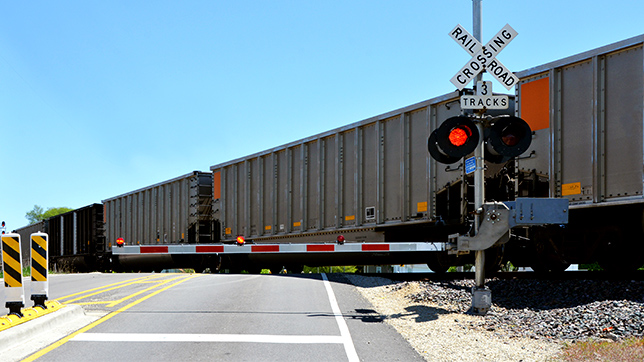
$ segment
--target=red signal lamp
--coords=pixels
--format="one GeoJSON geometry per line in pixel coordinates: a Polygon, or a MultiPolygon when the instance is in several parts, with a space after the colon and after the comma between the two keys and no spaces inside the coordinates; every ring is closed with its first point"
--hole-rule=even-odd
{"type": "Polygon", "coordinates": [[[451,144],[458,147],[462,146],[466,143],[472,132],[469,128],[465,127],[456,127],[451,130],[448,137],[451,144]]]}
{"type": "Polygon", "coordinates": [[[238,246],[243,246],[245,243],[245,238],[243,236],[239,236],[236,238],[236,242],[238,246]]]}
{"type": "Polygon", "coordinates": [[[124,245],[124,239],[120,237],[118,239],[117,237],[116,243],[118,247],[123,247],[124,245]]]}
{"type": "Polygon", "coordinates": [[[345,237],[343,235],[339,235],[336,240],[337,240],[338,245],[339,244],[344,244],[345,240],[345,237]]]}

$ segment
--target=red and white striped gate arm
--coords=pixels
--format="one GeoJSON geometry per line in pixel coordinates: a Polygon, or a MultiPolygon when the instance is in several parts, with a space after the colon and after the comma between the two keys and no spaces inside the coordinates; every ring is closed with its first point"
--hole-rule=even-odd
{"type": "Polygon", "coordinates": [[[247,244],[240,246],[232,244],[188,244],[166,245],[129,245],[111,248],[114,255],[161,254],[239,254],[262,253],[361,253],[388,252],[439,251],[445,251],[445,243],[422,243],[359,243],[337,244],[333,243],[319,244],[247,244]]]}

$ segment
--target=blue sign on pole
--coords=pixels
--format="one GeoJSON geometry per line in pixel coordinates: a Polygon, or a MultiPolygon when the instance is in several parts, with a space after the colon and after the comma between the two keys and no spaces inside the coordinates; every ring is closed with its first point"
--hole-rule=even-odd
{"type": "Polygon", "coordinates": [[[476,169],[476,159],[474,156],[465,160],[465,170],[466,174],[468,174],[473,173],[476,169]]]}

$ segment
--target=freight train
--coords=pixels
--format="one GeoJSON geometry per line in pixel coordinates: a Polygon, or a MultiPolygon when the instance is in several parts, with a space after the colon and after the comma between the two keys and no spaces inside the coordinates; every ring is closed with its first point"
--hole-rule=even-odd
{"type": "MultiPolygon", "coordinates": [[[[474,176],[469,171],[464,158],[436,161],[428,151],[428,136],[449,118],[472,115],[460,106],[460,96],[473,93],[467,88],[249,156],[212,166],[209,172],[195,172],[48,219],[43,223],[18,230],[24,239],[32,229],[50,233],[50,260],[60,267],[70,266],[87,270],[157,270],[173,267],[189,267],[201,270],[257,271],[263,268],[300,270],[303,265],[358,265],[427,263],[437,273],[451,266],[472,263],[472,254],[447,252],[449,235],[466,233],[472,228],[477,212],[474,208],[474,176]],[[115,245],[118,238],[124,239],[124,247],[115,245]]],[[[531,266],[535,271],[553,272],[565,270],[570,264],[599,262],[606,270],[632,270],[644,264],[644,141],[643,35],[516,73],[520,80],[514,95],[508,97],[510,109],[486,114],[500,120],[503,113],[523,119],[529,126],[527,149],[520,156],[510,158],[489,154],[485,168],[485,200],[503,202],[529,198],[567,198],[570,206],[568,224],[513,228],[509,241],[486,250],[486,268],[493,271],[509,260],[515,266],[531,266]]]]}

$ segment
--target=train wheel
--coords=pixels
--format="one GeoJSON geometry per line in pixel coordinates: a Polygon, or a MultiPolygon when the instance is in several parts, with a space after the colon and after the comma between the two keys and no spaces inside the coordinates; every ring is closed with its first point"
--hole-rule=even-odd
{"type": "Polygon", "coordinates": [[[222,264],[222,260],[221,256],[217,255],[212,255],[208,258],[207,265],[207,266],[210,271],[210,273],[219,273],[221,269],[222,264]]]}
{"type": "Polygon", "coordinates": [[[271,274],[280,274],[284,268],[282,267],[284,266],[272,266],[268,268],[271,272],[271,274]]]}
{"type": "Polygon", "coordinates": [[[427,262],[427,266],[435,273],[444,273],[448,270],[451,265],[449,255],[445,252],[433,252],[427,262]]]}

